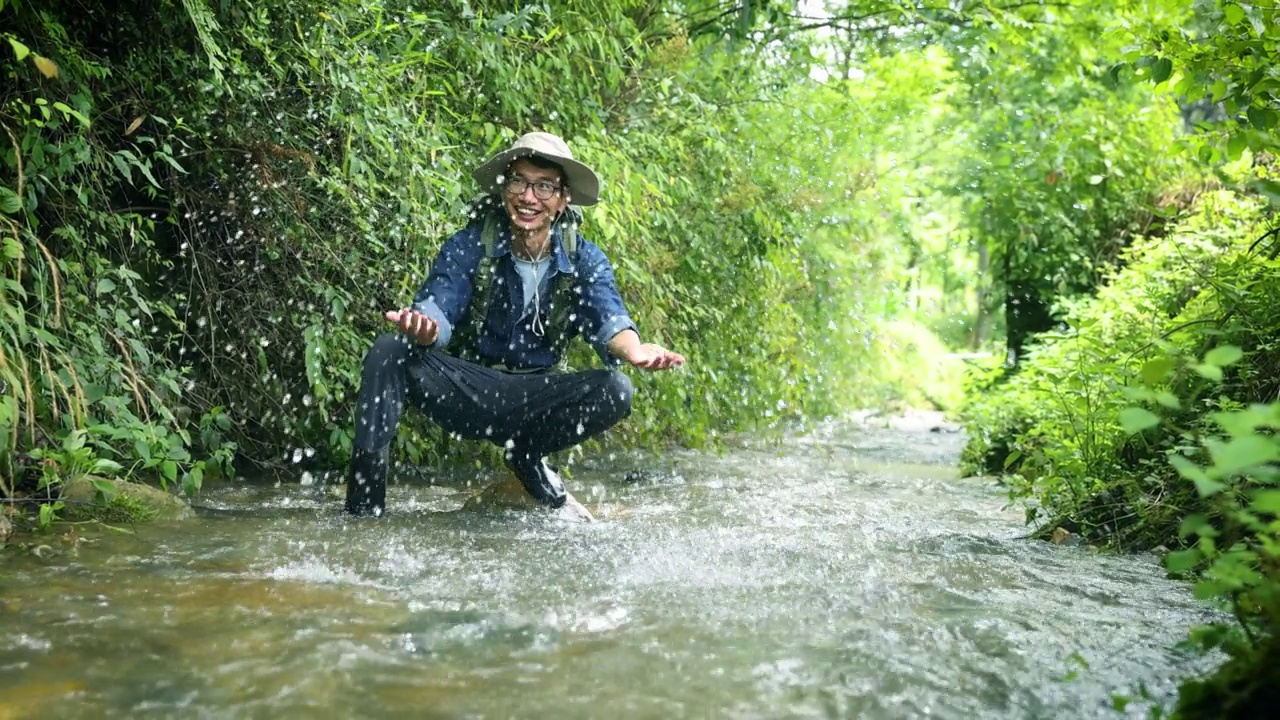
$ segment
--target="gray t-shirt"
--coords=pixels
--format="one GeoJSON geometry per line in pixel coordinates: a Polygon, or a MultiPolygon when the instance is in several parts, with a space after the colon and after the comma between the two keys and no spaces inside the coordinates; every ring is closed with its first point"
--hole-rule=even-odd
{"type": "Polygon", "coordinates": [[[548,256],[538,261],[532,262],[521,259],[513,255],[516,267],[522,281],[524,301],[522,306],[524,311],[529,311],[534,298],[536,290],[552,263],[554,256],[548,256]]]}

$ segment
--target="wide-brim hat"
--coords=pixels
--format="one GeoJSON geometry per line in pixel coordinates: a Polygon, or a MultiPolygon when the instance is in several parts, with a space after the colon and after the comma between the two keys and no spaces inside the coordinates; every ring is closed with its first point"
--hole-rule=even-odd
{"type": "Polygon", "coordinates": [[[511,146],[499,152],[473,170],[472,175],[486,193],[496,193],[501,191],[502,179],[509,165],[516,159],[532,156],[538,156],[558,164],[566,175],[572,203],[576,205],[587,206],[597,203],[599,198],[600,182],[595,172],[588,166],[574,159],[568,145],[560,137],[544,132],[530,132],[515,140],[511,146]]]}

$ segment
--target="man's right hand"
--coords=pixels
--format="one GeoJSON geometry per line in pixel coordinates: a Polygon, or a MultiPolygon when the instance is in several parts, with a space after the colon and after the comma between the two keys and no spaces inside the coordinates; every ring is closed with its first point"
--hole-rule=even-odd
{"type": "Polygon", "coordinates": [[[408,308],[398,311],[386,311],[385,318],[390,322],[397,324],[400,330],[409,335],[418,345],[431,345],[435,343],[439,335],[439,325],[428,316],[408,308]]]}

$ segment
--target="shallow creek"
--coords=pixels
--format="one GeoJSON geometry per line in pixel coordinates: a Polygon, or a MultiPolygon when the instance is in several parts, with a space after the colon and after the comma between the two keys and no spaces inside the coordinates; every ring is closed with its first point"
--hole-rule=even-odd
{"type": "Polygon", "coordinates": [[[480,473],[395,485],[389,494],[390,513],[380,520],[346,520],[333,486],[239,482],[208,489],[196,520],[136,528],[133,535],[90,530],[75,552],[0,554],[0,717],[40,717],[801,718],[1004,718],[1113,717],[1111,694],[1136,694],[1140,683],[1161,699],[1171,697],[1178,677],[1206,664],[1172,649],[1190,626],[1211,617],[1183,584],[1166,579],[1154,555],[1119,556],[1025,540],[1021,514],[989,480],[958,479],[954,469],[964,438],[910,418],[893,422],[837,423],[776,443],[737,441],[723,453],[621,454],[577,465],[568,486],[599,518],[589,525],[529,511],[458,512],[480,473]],[[639,466],[654,471],[643,482],[624,482],[624,473],[639,466]]]}

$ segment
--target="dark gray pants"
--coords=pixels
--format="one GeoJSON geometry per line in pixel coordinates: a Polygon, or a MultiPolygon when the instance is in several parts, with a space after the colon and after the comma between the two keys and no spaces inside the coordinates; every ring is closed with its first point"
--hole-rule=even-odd
{"type": "Polygon", "coordinates": [[[356,411],[355,451],[378,452],[390,445],[407,400],[443,429],[467,439],[487,441],[506,448],[518,460],[535,460],[573,446],[608,429],[630,414],[633,390],[629,377],[616,370],[598,369],[572,373],[519,374],[500,371],[413,345],[403,333],[380,334],[365,358],[356,411]]]}

